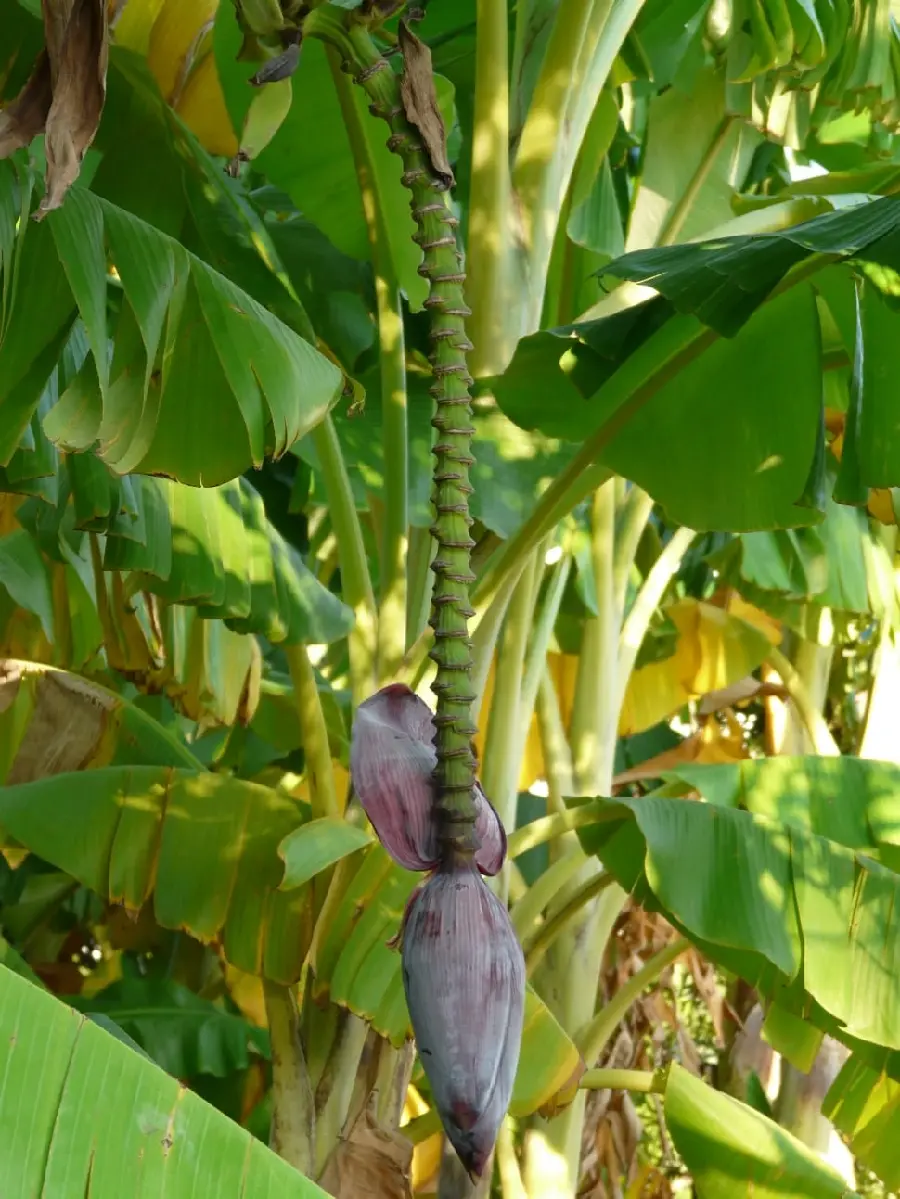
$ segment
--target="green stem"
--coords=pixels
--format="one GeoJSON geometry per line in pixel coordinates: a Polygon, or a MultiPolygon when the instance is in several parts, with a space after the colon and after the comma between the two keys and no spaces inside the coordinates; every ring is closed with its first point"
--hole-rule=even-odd
{"type": "Polygon", "coordinates": [[[522,718],[530,721],[532,712],[535,707],[539,688],[546,669],[546,656],[572,566],[572,556],[564,553],[552,569],[545,594],[529,647],[522,687],[522,718]]]}
{"type": "Polygon", "coordinates": [[[546,664],[540,680],[536,704],[535,704],[548,790],[548,810],[566,816],[565,797],[574,794],[572,757],[561,715],[558,696],[546,664]]]}
{"type": "Polygon", "coordinates": [[[563,812],[539,818],[524,825],[508,836],[508,856],[515,858],[528,851],[574,830],[611,819],[618,819],[619,815],[597,802],[587,802],[563,812]]]}
{"type": "Polygon", "coordinates": [[[499,374],[505,369],[516,341],[509,336],[508,267],[510,244],[510,224],[508,38],[508,10],[506,0],[476,0],[477,27],[472,158],[467,238],[468,285],[466,291],[473,312],[469,326],[474,347],[470,361],[473,376],[478,377],[499,374]]]}
{"type": "Polygon", "coordinates": [[[313,817],[340,816],[341,808],[337,798],[326,724],[313,668],[309,660],[305,644],[284,646],[293,685],[310,794],[313,817]]]}
{"type": "Polygon", "coordinates": [[[374,274],[377,308],[384,464],[383,514],[381,544],[381,601],[378,615],[376,665],[378,680],[381,684],[392,677],[406,649],[406,564],[408,549],[408,451],[406,374],[404,332],[399,290],[393,269],[381,205],[378,198],[371,155],[352,86],[331,52],[328,57],[354,159],[367,229],[374,274]]]}
{"type": "Polygon", "coordinates": [[[535,591],[536,555],[532,553],[512,596],[497,653],[493,695],[488,723],[482,774],[482,783],[505,828],[514,828],[521,757],[519,732],[522,721],[521,697],[527,639],[533,620],[535,591]]]}
{"type": "Polygon", "coordinates": [[[409,554],[407,569],[408,580],[407,597],[406,642],[407,647],[413,645],[426,630],[430,598],[429,594],[430,566],[434,551],[434,543],[429,529],[413,528],[410,533],[409,554]]]}
{"type": "MultiPolygon", "coordinates": [[[[599,894],[614,882],[613,877],[604,872],[594,874],[575,890],[563,906],[558,909],[523,946],[525,953],[527,974],[531,976],[556,938],[584,918],[583,909],[599,894]]],[[[579,985],[584,986],[584,981],[579,975],[579,985]]]]}
{"type": "Polygon", "coordinates": [[[789,693],[806,728],[817,754],[824,756],[840,756],[840,750],[835,741],[821,712],[810,695],[801,676],[783,653],[774,646],[767,651],[767,660],[780,676],[785,687],[789,693]]]}
{"type": "Polygon", "coordinates": [[[381,274],[375,274],[378,308],[382,399],[382,432],[384,456],[384,495],[385,507],[382,540],[381,573],[381,602],[379,614],[377,659],[379,680],[384,682],[390,679],[403,657],[406,646],[406,565],[408,554],[408,463],[407,406],[403,328],[398,287],[381,274]]]}
{"type": "Polygon", "coordinates": [[[625,37],[645,0],[561,0],[523,130],[513,170],[513,185],[520,199],[526,252],[524,265],[526,289],[522,333],[531,333],[539,323],[548,268],[559,217],[590,117],[625,37]]]}
{"type": "Polygon", "coordinates": [[[323,475],[331,522],[337,543],[344,600],[354,613],[355,623],[348,637],[351,663],[351,689],[354,705],[359,705],[374,689],[376,609],[361,528],[346,467],[333,421],[329,414],[311,433],[323,475]]]}
{"type": "Polygon", "coordinates": [[[610,793],[616,737],[616,716],[617,642],[619,623],[614,594],[615,496],[615,479],[610,479],[595,492],[592,510],[591,553],[596,594],[597,614],[586,619],[576,684],[571,735],[574,764],[574,781],[577,795],[606,795],[610,793]]]}
{"type": "MultiPolygon", "coordinates": [[[[508,575],[520,567],[521,560],[571,511],[610,477],[611,471],[593,460],[616,430],[600,443],[600,449],[587,450],[587,443],[582,448],[546,489],[525,521],[488,562],[484,573],[477,581],[472,592],[473,602],[480,608],[488,604],[503,585],[508,575]]],[[[592,443],[600,440],[595,433],[592,443]]]]}
{"type": "Polygon", "coordinates": [[[571,880],[584,863],[586,856],[578,843],[564,855],[545,869],[531,885],[522,897],[511,909],[510,916],[514,928],[521,939],[532,932],[532,927],[546,907],[561,888],[571,880]]]}
{"type": "Polygon", "coordinates": [[[682,229],[701,190],[706,182],[718,156],[723,148],[730,132],[735,117],[728,115],[721,120],[707,149],[688,185],[677,204],[670,210],[657,239],[657,245],[662,246],[670,245],[677,241],[682,229]]]}
{"type": "Polygon", "coordinates": [[[613,572],[616,609],[621,618],[624,614],[629,580],[640,540],[652,514],[653,501],[649,494],[636,485],[632,485],[620,507],[617,522],[613,572]]]}
{"type": "Polygon", "coordinates": [[[368,1034],[368,1024],[352,1013],[344,1011],[341,1015],[341,1026],[317,1087],[315,1097],[316,1117],[315,1178],[320,1176],[341,1135],[352,1100],[361,1058],[368,1034]]]}
{"type": "Polygon", "coordinates": [[[473,655],[472,686],[476,699],[473,708],[474,720],[478,721],[486,681],[505,616],[513,595],[529,560],[526,555],[508,575],[499,589],[481,613],[481,617],[476,623],[472,643],[473,655]]]}
{"type": "Polygon", "coordinates": [[[302,1174],[312,1176],[315,1121],[312,1090],[300,1039],[297,1006],[291,989],[264,979],[263,990],[272,1054],[273,1082],[271,1148],[302,1174]]]}
{"type": "Polygon", "coordinates": [[[587,1026],[576,1035],[576,1042],[586,1063],[592,1063],[599,1059],[610,1039],[632,1005],[647,988],[656,982],[665,969],[691,946],[687,938],[679,937],[654,955],[624,984],[619,988],[609,1001],[587,1026]]]}
{"type": "Polygon", "coordinates": [[[622,703],[630,676],[653,615],[671,581],[678,572],[686,551],[697,534],[692,530],[682,527],[675,531],[650,570],[623,624],[619,640],[617,678],[619,708],[622,703]]]}
{"type": "Polygon", "coordinates": [[[495,1151],[502,1199],[528,1199],[516,1154],[515,1142],[510,1122],[508,1118],[503,1121],[499,1131],[495,1151]]]}
{"type": "Polygon", "coordinates": [[[579,1088],[587,1090],[626,1090],[637,1093],[664,1093],[666,1082],[664,1075],[654,1072],[625,1069],[594,1069],[585,1072],[579,1083],[579,1088]]]}

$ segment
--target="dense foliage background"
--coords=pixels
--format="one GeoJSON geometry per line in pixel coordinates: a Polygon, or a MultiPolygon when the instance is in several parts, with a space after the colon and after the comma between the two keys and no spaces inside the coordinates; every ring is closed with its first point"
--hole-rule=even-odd
{"type": "MultiPolygon", "coordinates": [[[[898,591],[900,202],[900,29],[886,0],[434,0],[407,18],[430,52],[454,185],[447,192],[466,280],[474,434],[471,621],[481,780],[509,832],[510,862],[495,882],[525,951],[529,983],[519,1076],[483,1196],[888,1196],[900,1183],[900,940],[896,934],[900,824],[898,591]]],[[[413,1050],[394,934],[417,877],[391,863],[354,800],[348,771],[353,714],[361,700],[394,679],[429,694],[433,309],[403,163],[390,151],[361,53],[386,56],[389,93],[409,69],[393,5],[160,0],[0,0],[0,385],[0,1193],[20,1196],[193,1195],[468,1195],[413,1050]],[[254,89],[248,78],[303,34],[295,73],[254,89]],[[42,69],[56,105],[38,119],[14,98],[42,69]]]]}

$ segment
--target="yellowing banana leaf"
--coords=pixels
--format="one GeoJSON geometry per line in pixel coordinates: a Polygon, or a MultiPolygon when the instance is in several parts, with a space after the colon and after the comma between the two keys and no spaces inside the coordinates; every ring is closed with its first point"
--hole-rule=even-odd
{"type": "Polygon", "coordinates": [[[767,632],[715,605],[691,599],[686,599],[666,607],[665,612],[678,631],[675,653],[669,658],[648,664],[633,672],[628,682],[619,723],[619,734],[625,736],[642,731],[673,715],[688,702],[712,691],[723,689],[748,675],[764,660],[772,642],[767,632]]]}
{"type": "Polygon", "coordinates": [[[288,984],[299,979],[304,956],[305,892],[278,892],[283,870],[276,847],[302,820],[298,804],[278,792],[228,776],[170,768],[136,766],[108,767],[0,788],[0,823],[17,841],[109,900],[135,912],[151,899],[157,922],[165,928],[184,929],[203,942],[220,941],[225,958],[242,970],[288,984]]]}
{"type": "MultiPolygon", "coordinates": [[[[398,1047],[412,1033],[403,989],[400,952],[388,944],[399,930],[406,902],[421,877],[394,865],[378,843],[367,852],[334,911],[325,910],[327,917],[317,939],[312,959],[316,996],[328,995],[331,1001],[354,1012],[398,1047]]],[[[584,1064],[577,1049],[537,994],[528,987],[521,1057],[511,1107],[519,1116],[539,1111],[549,1115],[572,1102],[584,1064]]]]}
{"type": "MultiPolygon", "coordinates": [[[[135,5],[129,3],[126,8],[132,7],[149,15],[157,9],[148,38],[147,61],[167,102],[176,102],[192,69],[203,52],[202,45],[204,29],[209,30],[218,6],[218,0],[197,0],[188,6],[176,0],[164,0],[161,4],[157,1],[139,0],[135,5]]],[[[138,20],[135,12],[131,20],[138,20]]]]}
{"type": "Polygon", "coordinates": [[[210,153],[232,158],[238,153],[239,144],[232,127],[217,69],[217,65],[210,45],[209,52],[194,66],[174,106],[175,111],[202,144],[210,153]]]}
{"type": "Polygon", "coordinates": [[[727,728],[723,728],[716,720],[705,720],[697,733],[683,740],[673,748],[664,751],[643,762],[638,766],[619,773],[612,779],[615,786],[642,780],[660,778],[686,764],[701,763],[706,764],[733,763],[749,756],[749,752],[744,743],[744,731],[732,715],[726,719],[727,728]]]}
{"type": "Polygon", "coordinates": [[[121,1199],[124,1186],[135,1199],[156,1199],[163,1194],[179,1199],[203,1195],[233,1196],[237,1199],[314,1199],[325,1194],[248,1133],[101,1027],[0,966],[0,1039],[3,1045],[3,1070],[0,1076],[0,1193],[12,1196],[91,1194],[99,1199],[121,1199]]]}
{"type": "Polygon", "coordinates": [[[132,0],[120,7],[113,30],[113,39],[115,44],[144,55],[148,52],[150,35],[158,16],[166,0],[132,0]]]}

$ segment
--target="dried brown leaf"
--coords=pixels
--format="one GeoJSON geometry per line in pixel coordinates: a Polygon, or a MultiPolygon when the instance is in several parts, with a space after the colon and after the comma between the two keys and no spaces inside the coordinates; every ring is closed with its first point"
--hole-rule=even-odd
{"type": "Polygon", "coordinates": [[[413,1146],[403,1135],[380,1127],[374,1117],[370,1106],[357,1121],[348,1136],[344,1137],[330,1157],[320,1182],[323,1189],[338,1199],[413,1199],[410,1178],[413,1146]]]}
{"type": "Polygon", "coordinates": [[[399,41],[405,67],[401,80],[401,96],[406,117],[418,131],[434,172],[445,189],[451,187],[455,180],[447,157],[446,131],[436,96],[430,48],[412,33],[402,20],[399,25],[399,41]]]}
{"type": "Polygon", "coordinates": [[[108,53],[107,0],[42,0],[46,48],[39,57],[32,75],[21,92],[0,114],[0,158],[5,158],[43,132],[47,162],[46,193],[36,214],[36,220],[61,204],[67,191],[78,176],[83,158],[96,133],[105,100],[108,53]]]}
{"type": "Polygon", "coordinates": [[[108,54],[107,10],[105,0],[42,0],[48,49],[54,67],[53,100],[47,118],[45,134],[45,149],[47,160],[47,189],[38,211],[40,215],[60,206],[68,189],[78,176],[83,158],[96,133],[105,101],[108,54]],[[54,63],[54,45],[59,47],[58,60],[54,63]]]}
{"type": "MultiPolygon", "coordinates": [[[[34,685],[33,708],[5,780],[7,785],[28,782],[55,774],[82,769],[102,753],[104,736],[110,723],[115,700],[76,677],[48,670],[40,675],[34,685]]],[[[13,660],[0,659],[0,712],[5,711],[15,701],[26,667],[13,660]]]]}
{"type": "Polygon", "coordinates": [[[9,103],[0,113],[0,158],[6,158],[19,149],[29,145],[34,138],[43,132],[52,101],[51,70],[47,52],[43,51],[37,61],[31,76],[16,98],[9,103]]]}

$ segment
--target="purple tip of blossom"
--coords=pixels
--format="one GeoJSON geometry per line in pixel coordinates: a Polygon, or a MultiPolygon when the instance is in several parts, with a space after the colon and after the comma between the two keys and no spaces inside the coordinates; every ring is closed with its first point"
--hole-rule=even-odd
{"type": "MultiPolygon", "coordinates": [[[[433,774],[437,761],[433,742],[435,732],[429,707],[404,684],[390,684],[359,706],[354,722],[351,745],[351,774],[354,788],[386,851],[404,868],[422,871],[434,869],[439,859],[435,816],[433,774]]],[[[474,795],[476,806],[476,832],[481,844],[475,856],[476,865],[484,874],[493,875],[501,869],[506,853],[506,834],[494,808],[476,782],[474,795]]]]}
{"type": "Polygon", "coordinates": [[[440,870],[416,890],[406,910],[402,936],[403,977],[407,1003],[421,1058],[443,1126],[459,1157],[473,1180],[483,1175],[510,1100],[519,1057],[524,1008],[525,966],[522,951],[509,920],[507,910],[470,865],[451,870],[440,870]]]}

